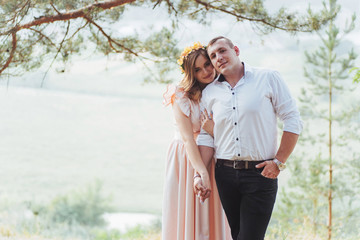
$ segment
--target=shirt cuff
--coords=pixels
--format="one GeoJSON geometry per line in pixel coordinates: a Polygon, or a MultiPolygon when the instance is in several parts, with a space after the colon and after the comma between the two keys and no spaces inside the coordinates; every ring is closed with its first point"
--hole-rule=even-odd
{"type": "Polygon", "coordinates": [[[214,139],[208,134],[204,133],[200,133],[197,138],[196,142],[198,146],[207,146],[213,148],[214,148],[214,139]]]}
{"type": "Polygon", "coordinates": [[[291,122],[287,121],[288,122],[284,122],[283,132],[284,131],[285,131],[300,135],[301,132],[303,128],[303,122],[300,120],[292,120],[291,122]]]}

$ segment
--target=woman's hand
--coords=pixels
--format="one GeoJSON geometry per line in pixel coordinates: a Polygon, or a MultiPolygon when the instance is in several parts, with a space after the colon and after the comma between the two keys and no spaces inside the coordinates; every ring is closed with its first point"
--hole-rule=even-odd
{"type": "Polygon", "coordinates": [[[199,197],[201,203],[203,203],[204,202],[206,198],[210,197],[211,189],[206,189],[203,184],[203,182],[200,176],[194,178],[194,191],[197,196],[198,197],[199,197]]]}
{"type": "Polygon", "coordinates": [[[211,184],[208,172],[207,171],[203,173],[200,173],[201,180],[202,182],[202,186],[203,186],[205,190],[203,191],[201,191],[200,198],[200,199],[202,202],[207,198],[210,196],[211,190],[211,184]]]}
{"type": "Polygon", "coordinates": [[[198,196],[200,196],[201,192],[205,192],[206,190],[207,189],[203,186],[201,176],[197,174],[198,175],[194,177],[194,186],[193,184],[194,193],[198,196]]]}
{"type": "Polygon", "coordinates": [[[213,116],[212,111],[209,116],[208,113],[206,109],[205,108],[203,112],[201,112],[201,127],[208,133],[212,136],[214,136],[213,132],[214,126],[213,116]]]}

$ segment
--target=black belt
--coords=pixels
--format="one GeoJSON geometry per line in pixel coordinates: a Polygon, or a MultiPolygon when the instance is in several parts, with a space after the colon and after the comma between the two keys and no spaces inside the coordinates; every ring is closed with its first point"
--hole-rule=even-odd
{"type": "MultiPolygon", "coordinates": [[[[244,160],[231,160],[221,159],[217,159],[217,166],[222,166],[231,167],[235,169],[256,169],[256,165],[268,160],[256,160],[252,161],[244,160]]],[[[272,159],[267,159],[270,160],[272,159]]]]}

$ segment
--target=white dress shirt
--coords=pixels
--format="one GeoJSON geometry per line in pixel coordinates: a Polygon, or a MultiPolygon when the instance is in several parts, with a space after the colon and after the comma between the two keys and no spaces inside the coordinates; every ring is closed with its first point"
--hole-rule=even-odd
{"type": "Polygon", "coordinates": [[[267,69],[254,68],[244,63],[244,75],[238,82],[233,89],[222,75],[204,89],[202,93],[201,103],[201,107],[207,109],[208,113],[213,112],[213,119],[215,123],[214,130],[214,139],[202,129],[197,139],[197,144],[215,148],[215,154],[217,159],[241,160],[264,160],[274,158],[277,151],[277,117],[283,121],[283,131],[291,132],[296,134],[300,134],[302,127],[302,122],[295,101],[292,97],[287,86],[278,72],[267,69]]]}

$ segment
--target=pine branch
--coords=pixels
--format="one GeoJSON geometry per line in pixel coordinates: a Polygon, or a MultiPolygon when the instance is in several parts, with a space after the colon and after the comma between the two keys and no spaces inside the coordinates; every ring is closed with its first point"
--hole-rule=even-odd
{"type": "Polygon", "coordinates": [[[28,29],[31,27],[35,26],[39,26],[43,24],[56,22],[59,21],[64,21],[79,18],[89,18],[89,13],[94,10],[98,8],[105,9],[110,9],[114,7],[121,6],[130,3],[135,2],[135,0],[113,0],[111,1],[101,2],[92,4],[83,8],[68,12],[50,16],[43,16],[30,22],[23,24],[14,26],[14,27],[9,30],[2,33],[0,33],[0,35],[7,35],[13,32],[17,32],[23,29],[28,29]]]}
{"type": "MultiPolygon", "coordinates": [[[[273,29],[277,29],[286,31],[291,32],[311,32],[320,28],[320,26],[336,16],[337,12],[333,14],[329,14],[323,19],[318,23],[313,22],[309,19],[306,23],[298,24],[294,27],[290,27],[283,26],[276,21],[275,23],[270,20],[272,20],[270,16],[268,16],[266,12],[262,12],[263,16],[259,18],[250,17],[243,15],[239,9],[234,9],[231,11],[226,9],[221,6],[216,6],[210,3],[200,0],[193,0],[197,3],[205,7],[206,11],[208,11],[211,9],[217,11],[222,12],[228,15],[234,16],[238,21],[245,20],[250,22],[261,23],[272,28],[273,29]]],[[[290,23],[293,16],[288,14],[285,19],[278,20],[281,22],[286,21],[290,23]]],[[[282,14],[284,9],[280,9],[279,13],[282,14]]],[[[313,12],[309,11],[310,16],[312,17],[312,13],[313,12]]],[[[218,1],[213,1],[214,3],[218,1]]],[[[221,0],[220,3],[221,5],[221,0]]]]}
{"type": "Polygon", "coordinates": [[[113,44],[114,44],[123,49],[129,53],[141,59],[143,59],[155,61],[156,60],[153,60],[144,56],[142,56],[132,50],[133,49],[128,48],[122,44],[115,40],[109,35],[104,31],[104,29],[92,20],[89,18],[85,17],[86,20],[97,28],[107,39],[109,45],[112,50],[116,53],[121,53],[123,52],[115,48],[113,44]]]}
{"type": "Polygon", "coordinates": [[[8,58],[6,62],[2,68],[0,70],[0,76],[2,72],[8,67],[12,60],[17,47],[17,41],[16,32],[12,32],[11,34],[12,38],[12,48],[8,58]]]}
{"type": "Polygon", "coordinates": [[[66,38],[69,32],[70,26],[70,21],[68,21],[68,23],[66,31],[62,40],[56,54],[53,59],[50,65],[44,75],[41,83],[41,88],[42,88],[46,77],[48,73],[56,59],[62,48],[66,38]]]}
{"type": "Polygon", "coordinates": [[[52,40],[46,35],[41,31],[33,28],[32,27],[30,28],[29,29],[37,33],[43,38],[47,39],[50,44],[54,47],[56,48],[56,44],[52,42],[52,40]]]}

